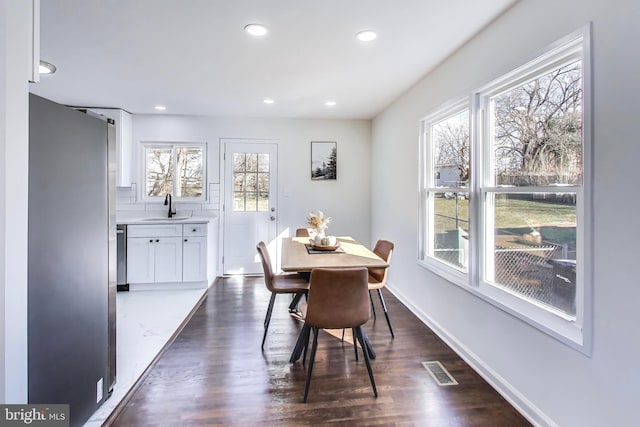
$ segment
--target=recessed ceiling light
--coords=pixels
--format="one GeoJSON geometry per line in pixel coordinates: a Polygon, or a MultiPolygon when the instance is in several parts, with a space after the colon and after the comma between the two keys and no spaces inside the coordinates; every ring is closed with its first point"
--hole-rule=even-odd
{"type": "Polygon", "coordinates": [[[374,40],[377,36],[377,34],[372,30],[364,30],[357,33],[356,36],[357,39],[363,42],[368,42],[374,40]]]}
{"type": "Polygon", "coordinates": [[[332,101],[330,100],[325,102],[325,106],[332,107],[337,105],[336,101],[332,101]]]}
{"type": "Polygon", "coordinates": [[[266,27],[260,24],[249,24],[244,27],[245,31],[251,35],[260,37],[266,35],[268,31],[266,27]]]}
{"type": "Polygon", "coordinates": [[[154,108],[155,110],[160,111],[166,111],[167,107],[163,105],[155,105],[154,108]]]}
{"type": "Polygon", "coordinates": [[[51,74],[55,73],[56,69],[56,67],[52,64],[41,60],[39,64],[39,73],[42,74],[51,74]]]}
{"type": "Polygon", "coordinates": [[[275,102],[275,100],[267,98],[263,100],[263,103],[266,104],[274,104],[275,102]]]}

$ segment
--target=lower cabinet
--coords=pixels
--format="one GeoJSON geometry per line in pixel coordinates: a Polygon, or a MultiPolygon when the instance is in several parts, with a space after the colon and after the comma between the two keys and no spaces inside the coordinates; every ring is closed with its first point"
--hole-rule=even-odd
{"type": "Polygon", "coordinates": [[[205,281],[207,277],[207,249],[206,224],[156,224],[152,225],[128,225],[127,254],[127,279],[130,284],[141,283],[165,283],[205,281]]]}

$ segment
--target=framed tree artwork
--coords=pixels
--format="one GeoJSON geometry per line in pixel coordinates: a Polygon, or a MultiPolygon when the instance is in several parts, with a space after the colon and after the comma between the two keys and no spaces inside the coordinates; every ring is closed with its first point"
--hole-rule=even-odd
{"type": "Polygon", "coordinates": [[[311,141],[311,180],[333,180],[337,179],[337,142],[321,141],[311,141]]]}

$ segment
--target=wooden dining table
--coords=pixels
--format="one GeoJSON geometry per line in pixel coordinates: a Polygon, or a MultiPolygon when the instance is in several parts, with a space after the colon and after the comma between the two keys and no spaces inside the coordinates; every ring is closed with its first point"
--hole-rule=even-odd
{"type": "MultiPolygon", "coordinates": [[[[347,268],[352,267],[387,268],[389,264],[369,249],[351,237],[346,236],[336,238],[340,246],[335,250],[330,251],[320,250],[314,250],[309,237],[294,237],[282,239],[281,263],[281,270],[288,272],[309,273],[315,268],[347,268]]],[[[298,359],[307,343],[303,342],[301,335],[297,341],[290,359],[292,363],[298,359]]],[[[377,356],[363,330],[363,335],[366,348],[370,357],[373,359],[377,356]]],[[[301,295],[297,295],[290,305],[290,312],[296,306],[301,295]]]]}
{"type": "Polygon", "coordinates": [[[300,237],[282,238],[281,269],[287,272],[309,272],[315,268],[338,268],[353,267],[386,268],[390,265],[369,249],[351,237],[337,237],[337,241],[339,245],[338,249],[334,251],[323,251],[319,250],[315,251],[310,247],[310,237],[300,237]]]}

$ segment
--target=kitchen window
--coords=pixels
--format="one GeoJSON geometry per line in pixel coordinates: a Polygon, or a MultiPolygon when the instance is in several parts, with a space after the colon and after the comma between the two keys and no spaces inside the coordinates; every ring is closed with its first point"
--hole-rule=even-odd
{"type": "Polygon", "coordinates": [[[160,198],[169,193],[176,199],[191,200],[204,200],[205,196],[204,190],[205,176],[206,152],[204,144],[172,144],[155,143],[151,144],[143,144],[144,160],[144,198],[160,198]]]}
{"type": "Polygon", "coordinates": [[[566,38],[536,59],[488,84],[462,101],[441,108],[421,121],[421,203],[420,264],[582,352],[589,353],[591,316],[590,233],[591,211],[589,41],[587,29],[566,38]]]}

